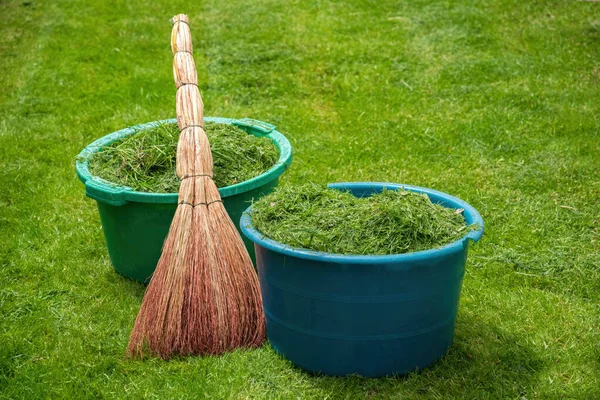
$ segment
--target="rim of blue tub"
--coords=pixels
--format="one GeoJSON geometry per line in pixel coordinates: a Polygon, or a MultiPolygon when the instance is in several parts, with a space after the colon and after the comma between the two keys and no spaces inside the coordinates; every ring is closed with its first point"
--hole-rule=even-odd
{"type": "Polygon", "coordinates": [[[461,199],[442,192],[427,188],[403,184],[383,182],[341,182],[328,184],[329,188],[340,190],[352,189],[369,192],[374,188],[395,190],[402,189],[427,194],[432,201],[440,203],[444,206],[457,209],[463,208],[463,215],[468,226],[475,225],[479,227],[467,233],[463,238],[438,248],[407,253],[387,255],[349,255],[323,252],[294,247],[276,241],[267,237],[254,228],[251,218],[252,206],[248,207],[243,214],[240,223],[243,233],[253,242],[267,249],[290,256],[315,261],[344,264],[381,264],[396,263],[404,261],[417,261],[434,258],[443,257],[457,251],[462,251],[470,239],[476,243],[483,235],[484,225],[482,217],[476,209],[461,199]]]}
{"type": "MultiPolygon", "coordinates": [[[[78,154],[76,161],[76,169],[78,177],[86,186],[88,194],[93,194],[103,193],[102,200],[114,205],[119,205],[129,201],[148,203],[177,203],[179,193],[163,193],[135,191],[132,187],[119,185],[91,174],[89,170],[89,159],[95,153],[100,151],[105,147],[123,138],[134,134],[142,130],[148,129],[161,124],[178,122],[176,119],[164,119],[137,125],[114,132],[98,139],[87,146],[78,154]]],[[[280,176],[289,166],[292,160],[292,151],[291,144],[285,136],[276,130],[276,126],[265,122],[248,118],[237,119],[218,117],[204,117],[205,122],[224,123],[235,125],[249,132],[253,132],[258,136],[270,138],[278,149],[279,153],[278,161],[267,171],[251,179],[229,186],[219,188],[219,192],[222,197],[226,197],[249,191],[265,184],[280,176]]]]}

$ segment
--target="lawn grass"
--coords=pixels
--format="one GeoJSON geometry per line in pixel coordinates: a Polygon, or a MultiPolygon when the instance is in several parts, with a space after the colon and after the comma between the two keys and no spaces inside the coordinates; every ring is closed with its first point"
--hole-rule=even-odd
{"type": "Polygon", "coordinates": [[[144,0],[133,2],[4,0],[0,1],[0,333],[0,398],[177,398],[186,397],[243,398],[580,399],[600,399],[600,61],[600,4],[594,2],[489,0],[425,1],[215,1],[196,2],[144,0]],[[267,346],[255,351],[239,351],[220,357],[192,358],[170,361],[128,361],[123,354],[145,287],[116,275],[110,264],[96,208],[74,174],[74,156],[93,139],[131,125],[175,116],[168,19],[177,12],[189,13],[207,116],[250,117],[273,123],[291,139],[296,159],[280,183],[372,180],[398,182],[434,188],[461,197],[480,211],[486,224],[486,235],[470,252],[458,317],[455,342],[445,359],[416,374],[378,379],[321,377],[301,372],[267,346]]]}

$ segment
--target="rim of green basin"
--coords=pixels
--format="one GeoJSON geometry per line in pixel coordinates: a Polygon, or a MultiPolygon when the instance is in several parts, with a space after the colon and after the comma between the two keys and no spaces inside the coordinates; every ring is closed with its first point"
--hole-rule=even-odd
{"type": "MultiPolygon", "coordinates": [[[[100,151],[105,147],[125,137],[161,124],[178,122],[176,119],[165,119],[137,125],[114,132],[96,140],[83,149],[77,157],[76,166],[77,176],[85,184],[92,180],[96,190],[103,190],[107,192],[119,192],[123,199],[129,201],[153,203],[177,203],[179,193],[159,193],[135,191],[130,187],[116,184],[91,174],[89,170],[89,160],[92,155],[100,151]]],[[[285,136],[276,130],[275,126],[265,122],[247,118],[239,119],[216,117],[204,117],[205,122],[225,123],[235,125],[252,135],[270,138],[279,151],[278,161],[267,171],[249,180],[225,187],[219,188],[220,197],[228,197],[252,190],[266,184],[279,177],[289,166],[292,160],[292,151],[291,144],[285,136]]]]}
{"type": "Polygon", "coordinates": [[[339,190],[349,190],[356,192],[368,194],[373,192],[373,189],[380,190],[386,189],[393,190],[405,189],[411,191],[427,194],[433,202],[437,202],[446,207],[464,210],[463,215],[468,226],[475,225],[479,228],[469,232],[462,238],[439,248],[399,254],[385,255],[349,255],[323,252],[294,247],[276,241],[267,237],[255,229],[252,223],[252,206],[248,207],[242,216],[240,223],[243,234],[254,243],[269,250],[289,256],[319,262],[342,264],[395,264],[426,260],[443,257],[459,251],[463,251],[469,240],[476,242],[483,236],[484,224],[482,217],[475,208],[458,198],[442,192],[427,188],[403,184],[380,182],[343,182],[339,183],[328,184],[328,187],[339,190]]]}

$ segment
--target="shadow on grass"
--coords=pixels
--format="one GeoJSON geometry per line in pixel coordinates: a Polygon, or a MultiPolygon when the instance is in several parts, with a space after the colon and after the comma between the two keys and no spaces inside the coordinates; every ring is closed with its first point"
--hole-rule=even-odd
{"type": "Polygon", "coordinates": [[[404,375],[375,378],[366,378],[358,376],[340,377],[333,377],[310,373],[295,367],[296,371],[305,376],[310,384],[319,389],[330,393],[333,398],[353,396],[375,397],[405,394],[409,396],[475,398],[488,397],[497,398],[512,398],[532,393],[536,376],[544,369],[544,364],[540,357],[535,353],[524,336],[509,333],[477,317],[467,316],[460,319],[457,325],[455,340],[445,357],[425,369],[404,375]]]}
{"type": "Polygon", "coordinates": [[[110,263],[110,268],[106,268],[102,273],[102,280],[108,285],[114,288],[115,293],[125,294],[133,299],[135,299],[141,303],[145,293],[147,285],[135,280],[122,275],[115,270],[110,263]]]}
{"type": "MultiPolygon", "coordinates": [[[[358,376],[334,377],[310,373],[293,366],[288,360],[284,361],[302,378],[306,385],[323,393],[328,393],[332,398],[387,397],[393,395],[404,394],[410,397],[434,397],[479,398],[483,397],[500,398],[527,396],[533,392],[537,376],[545,367],[544,362],[535,351],[525,335],[505,330],[492,322],[493,316],[482,311],[475,314],[469,310],[461,309],[457,323],[454,343],[443,358],[427,368],[406,375],[377,378],[366,378],[358,376]]],[[[137,301],[141,302],[146,286],[140,283],[123,277],[111,268],[104,271],[104,279],[113,287],[115,292],[137,301]]],[[[277,375],[268,379],[275,379],[273,384],[276,388],[280,383],[277,375]]]]}
{"type": "MultiPolygon", "coordinates": [[[[535,353],[533,346],[525,335],[503,329],[493,322],[493,315],[478,309],[477,313],[464,309],[460,310],[454,343],[443,358],[425,369],[401,376],[392,376],[380,378],[366,378],[358,376],[340,377],[333,377],[310,373],[296,367],[280,355],[279,357],[284,363],[279,365],[285,370],[289,367],[307,387],[328,395],[332,398],[370,398],[400,396],[432,398],[516,398],[532,394],[539,374],[546,367],[539,354],[535,353]]],[[[104,271],[103,278],[113,290],[116,298],[123,296],[134,302],[141,302],[146,286],[140,283],[123,277],[111,268],[104,271]]],[[[257,380],[263,383],[268,380],[276,391],[281,389],[282,379],[276,372],[274,376],[262,376],[257,380]]],[[[597,358],[600,370],[600,357],[597,358]]]]}

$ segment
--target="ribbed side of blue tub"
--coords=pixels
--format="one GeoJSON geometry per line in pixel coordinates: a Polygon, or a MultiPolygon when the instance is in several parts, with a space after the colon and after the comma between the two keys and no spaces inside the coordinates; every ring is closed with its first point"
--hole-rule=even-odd
{"type": "Polygon", "coordinates": [[[268,337],[273,348],[300,366],[311,371],[334,375],[359,374],[365,376],[380,376],[392,373],[404,373],[429,365],[444,355],[453,340],[455,321],[467,253],[467,248],[437,260],[398,265],[331,264],[291,257],[256,246],[258,269],[267,321],[268,337]]]}

